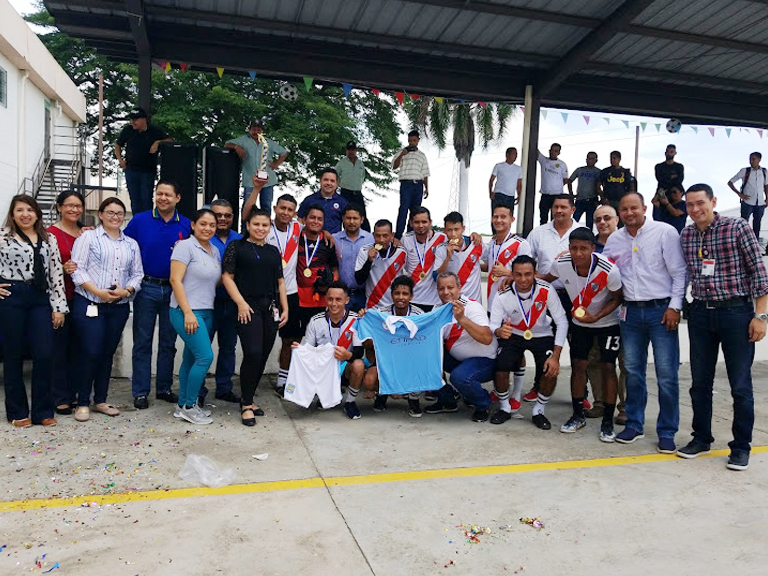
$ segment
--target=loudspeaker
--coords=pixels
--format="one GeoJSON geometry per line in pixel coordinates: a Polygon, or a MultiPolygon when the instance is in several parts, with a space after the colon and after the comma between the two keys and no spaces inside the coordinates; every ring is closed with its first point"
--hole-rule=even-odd
{"type": "Polygon", "coordinates": [[[223,199],[229,201],[233,208],[234,214],[232,229],[236,230],[239,222],[240,186],[240,160],[234,149],[222,148],[211,146],[203,149],[203,181],[205,204],[210,204],[214,198],[223,199]]]}
{"type": "Polygon", "coordinates": [[[170,142],[161,143],[159,148],[160,172],[160,178],[173,181],[178,187],[181,197],[177,207],[177,211],[190,219],[198,209],[198,146],[193,144],[170,142]]]}

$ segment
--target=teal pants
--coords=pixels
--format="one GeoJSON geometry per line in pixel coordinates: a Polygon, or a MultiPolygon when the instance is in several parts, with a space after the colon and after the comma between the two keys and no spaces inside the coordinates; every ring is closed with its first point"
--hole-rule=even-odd
{"type": "Polygon", "coordinates": [[[194,334],[188,334],[184,327],[184,314],[180,308],[171,307],[169,312],[171,324],[184,342],[185,346],[179,373],[179,406],[193,406],[197,401],[198,394],[203,385],[206,374],[214,359],[210,338],[213,327],[214,310],[192,310],[198,320],[199,327],[194,334]]]}

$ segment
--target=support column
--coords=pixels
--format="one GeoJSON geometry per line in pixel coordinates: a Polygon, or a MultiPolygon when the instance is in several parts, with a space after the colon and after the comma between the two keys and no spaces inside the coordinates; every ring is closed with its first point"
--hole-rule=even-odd
{"type": "Polygon", "coordinates": [[[150,108],[151,102],[151,59],[149,54],[139,56],[139,80],[138,84],[139,98],[139,106],[145,110],[151,118],[151,112],[150,108]]]}
{"type": "Polygon", "coordinates": [[[533,85],[527,85],[525,93],[525,105],[522,159],[521,164],[523,168],[523,184],[518,206],[517,230],[519,234],[526,235],[531,231],[534,225],[536,189],[536,177],[538,157],[539,127],[540,109],[541,105],[538,97],[534,93],[533,85]]]}

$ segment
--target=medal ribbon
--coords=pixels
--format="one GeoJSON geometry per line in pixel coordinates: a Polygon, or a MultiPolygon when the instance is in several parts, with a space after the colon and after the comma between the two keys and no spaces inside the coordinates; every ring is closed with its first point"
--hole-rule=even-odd
{"type": "Polygon", "coordinates": [[[419,263],[411,275],[412,278],[416,284],[421,280],[420,275],[427,272],[434,264],[435,256],[434,251],[430,250],[433,245],[439,241],[442,242],[445,240],[445,236],[442,232],[438,234],[433,234],[432,241],[431,243],[428,239],[425,243],[424,256],[420,255],[418,249],[419,243],[415,240],[415,247],[419,263]]]}
{"type": "MultiPolygon", "coordinates": [[[[530,329],[530,327],[535,325],[541,315],[546,309],[546,303],[549,293],[548,289],[539,285],[534,299],[533,293],[536,289],[535,285],[532,291],[532,306],[529,310],[529,318],[525,318],[525,322],[523,321],[512,327],[515,329],[521,331],[530,329]],[[535,306],[536,303],[541,303],[541,308],[537,309],[535,306]]],[[[525,314],[519,296],[517,297],[520,304],[521,313],[525,314]]]]}
{"type": "Polygon", "coordinates": [[[578,301],[579,303],[577,307],[584,306],[584,302],[585,298],[584,296],[586,291],[590,284],[590,279],[595,269],[597,262],[597,257],[592,253],[590,267],[587,275],[585,284],[578,297],[578,301]]]}
{"type": "Polygon", "coordinates": [[[319,247],[321,240],[320,236],[317,238],[314,250],[310,258],[308,247],[308,239],[304,233],[305,243],[305,256],[306,266],[305,264],[306,270],[310,268],[311,261],[313,260],[316,253],[319,247]]]}

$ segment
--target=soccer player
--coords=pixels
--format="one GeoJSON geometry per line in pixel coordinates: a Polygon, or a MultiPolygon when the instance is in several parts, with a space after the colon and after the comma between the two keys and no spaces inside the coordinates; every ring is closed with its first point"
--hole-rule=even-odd
{"type": "Polygon", "coordinates": [[[454,211],[444,217],[444,231],[447,238],[446,242],[437,247],[435,254],[435,277],[445,272],[452,272],[457,275],[461,288],[461,294],[467,298],[482,304],[481,287],[481,261],[483,251],[482,240],[478,243],[473,242],[471,238],[465,235],[465,228],[462,214],[454,211]]]}
{"type": "Polygon", "coordinates": [[[366,295],[366,308],[387,308],[393,303],[390,289],[395,278],[406,273],[406,251],[401,247],[395,246],[392,242],[394,238],[392,228],[392,223],[387,220],[378,220],[374,226],[374,243],[363,246],[358,254],[355,269],[355,278],[358,283],[365,285],[366,295]]]}
{"type": "Polygon", "coordinates": [[[406,273],[414,280],[414,302],[423,310],[428,313],[439,302],[434,274],[436,249],[448,239],[443,232],[435,232],[432,228],[431,214],[426,207],[418,207],[411,210],[410,226],[412,230],[404,234],[401,240],[402,246],[407,252],[406,273]]]}

